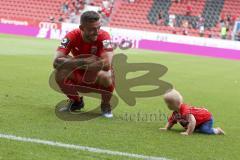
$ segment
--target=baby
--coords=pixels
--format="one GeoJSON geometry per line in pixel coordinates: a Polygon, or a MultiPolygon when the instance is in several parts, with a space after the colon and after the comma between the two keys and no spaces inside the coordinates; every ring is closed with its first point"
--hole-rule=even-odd
{"type": "Polygon", "coordinates": [[[177,91],[173,89],[165,94],[164,96],[164,100],[167,105],[169,109],[173,111],[172,115],[169,117],[168,122],[164,128],[160,128],[160,130],[170,130],[178,121],[185,129],[185,131],[180,133],[183,135],[189,135],[193,133],[195,131],[197,131],[201,133],[215,135],[225,134],[223,130],[220,128],[213,128],[213,119],[212,115],[207,109],[203,108],[197,108],[183,103],[183,99],[180,93],[177,91]]]}

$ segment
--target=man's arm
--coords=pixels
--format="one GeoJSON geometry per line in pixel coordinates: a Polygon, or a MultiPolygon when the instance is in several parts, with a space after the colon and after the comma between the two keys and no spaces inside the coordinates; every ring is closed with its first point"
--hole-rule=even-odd
{"type": "Polygon", "coordinates": [[[187,117],[188,122],[189,122],[187,130],[185,132],[181,132],[182,135],[189,135],[193,133],[195,129],[196,125],[196,121],[195,117],[191,114],[188,114],[187,117]]]}
{"type": "Polygon", "coordinates": [[[103,51],[105,52],[101,54],[100,58],[97,57],[97,58],[94,62],[89,65],[88,64],[88,69],[90,70],[101,71],[99,70],[107,71],[111,69],[112,65],[113,52],[111,51],[103,51]]]}
{"type": "Polygon", "coordinates": [[[84,57],[80,58],[72,58],[71,56],[67,55],[60,51],[57,51],[56,55],[53,62],[53,66],[55,69],[59,69],[64,63],[64,69],[68,69],[71,70],[76,68],[77,67],[83,67],[84,65],[88,65],[94,62],[96,62],[97,58],[96,56],[92,56],[85,58],[84,57]]]}
{"type": "Polygon", "coordinates": [[[111,69],[112,65],[113,51],[105,51],[101,56],[101,57],[103,64],[103,68],[101,68],[105,71],[107,71],[111,69]]]}
{"type": "Polygon", "coordinates": [[[103,65],[102,70],[106,71],[110,70],[112,66],[112,62],[114,47],[112,41],[111,43],[111,38],[109,34],[106,32],[103,37],[101,49],[102,52],[100,56],[101,57],[101,61],[103,65]]]}

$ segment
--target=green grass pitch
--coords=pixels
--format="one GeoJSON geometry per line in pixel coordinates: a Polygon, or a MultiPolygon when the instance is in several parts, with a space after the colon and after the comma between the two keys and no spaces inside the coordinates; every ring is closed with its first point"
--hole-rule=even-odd
{"type": "MultiPolygon", "coordinates": [[[[71,122],[61,120],[56,117],[54,111],[56,103],[67,98],[49,88],[48,79],[52,69],[52,62],[56,48],[60,42],[53,40],[38,39],[6,35],[0,35],[0,134],[11,134],[24,137],[28,137],[93,147],[117,151],[162,157],[179,160],[235,160],[239,159],[240,138],[239,116],[240,110],[240,75],[239,73],[240,65],[239,61],[235,61],[175,54],[168,54],[150,51],[139,50],[131,49],[124,52],[128,57],[128,61],[137,63],[147,62],[164,64],[168,69],[168,72],[161,78],[174,85],[184,96],[185,102],[198,106],[204,106],[213,113],[215,120],[215,126],[221,126],[226,132],[227,136],[208,136],[200,134],[196,134],[186,137],[180,135],[181,127],[177,125],[173,131],[165,132],[161,132],[157,129],[164,126],[166,120],[156,121],[138,121],[118,118],[127,113],[132,116],[137,113],[146,114],[160,112],[166,114],[170,114],[163,102],[162,97],[144,98],[137,99],[137,103],[135,107],[130,107],[121,100],[118,107],[114,111],[115,118],[108,120],[100,117],[92,120],[83,122],[79,121],[71,122]]],[[[38,144],[14,141],[0,138],[0,160],[74,160],[78,159],[87,160],[124,160],[133,158],[122,157],[61,148],[38,144]]],[[[85,98],[86,108],[98,105],[99,101],[85,98]]]]}

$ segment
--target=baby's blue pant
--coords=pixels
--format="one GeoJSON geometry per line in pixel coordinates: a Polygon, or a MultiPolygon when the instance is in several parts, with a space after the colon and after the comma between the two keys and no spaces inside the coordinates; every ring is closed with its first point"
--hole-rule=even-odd
{"type": "Polygon", "coordinates": [[[202,124],[198,127],[197,126],[197,131],[198,131],[205,134],[215,134],[213,127],[213,121],[214,123],[213,118],[210,119],[210,120],[202,124]]]}

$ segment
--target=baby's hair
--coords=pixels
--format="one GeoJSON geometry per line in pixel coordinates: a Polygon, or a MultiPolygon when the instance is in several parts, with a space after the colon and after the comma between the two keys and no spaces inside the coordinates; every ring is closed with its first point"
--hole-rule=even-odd
{"type": "Polygon", "coordinates": [[[177,90],[173,89],[171,90],[170,90],[164,94],[163,98],[166,99],[171,99],[180,103],[183,103],[183,97],[182,96],[177,90]]]}

